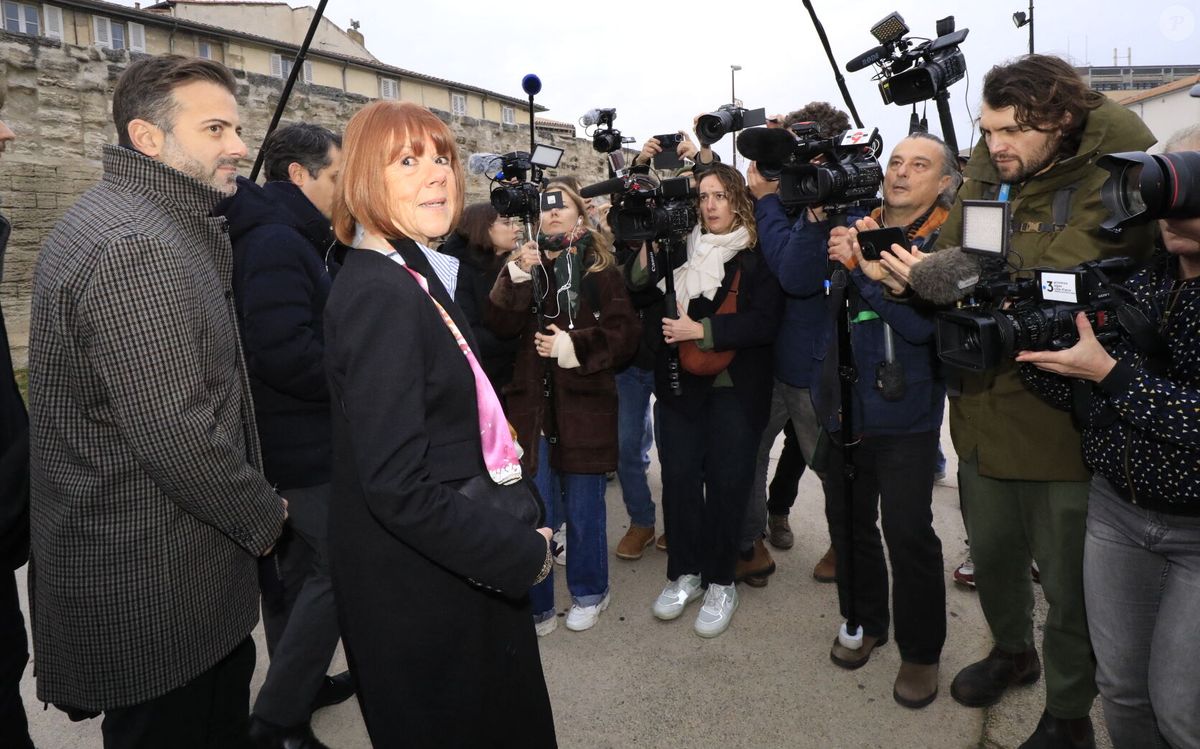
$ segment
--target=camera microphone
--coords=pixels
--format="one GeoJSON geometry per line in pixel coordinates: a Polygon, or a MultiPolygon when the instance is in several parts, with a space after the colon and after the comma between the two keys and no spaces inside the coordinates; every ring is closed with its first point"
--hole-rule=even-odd
{"type": "Polygon", "coordinates": [[[787,129],[758,127],[744,130],[738,136],[736,142],[738,152],[748,159],[754,161],[760,161],[777,164],[786,160],[796,148],[797,140],[787,129]]]}
{"type": "Polygon", "coordinates": [[[470,175],[481,175],[500,166],[502,159],[500,155],[493,153],[482,152],[472,154],[468,157],[467,170],[470,175]]]}
{"type": "Polygon", "coordinates": [[[885,45],[880,45],[869,50],[847,62],[845,68],[847,72],[856,72],[883,59],[887,58],[890,54],[890,47],[885,45]]]}
{"type": "Polygon", "coordinates": [[[590,109],[582,117],[582,125],[585,127],[593,126],[599,123],[602,109],[590,109]]]}
{"type": "Polygon", "coordinates": [[[981,266],[978,258],[957,248],[949,248],[928,254],[922,261],[912,265],[909,277],[909,284],[915,294],[933,304],[940,306],[950,305],[967,296],[973,291],[981,276],[981,266]]]}
{"type": "Polygon", "coordinates": [[[625,179],[618,177],[583,187],[579,192],[580,196],[584,198],[591,198],[603,195],[618,193],[624,190],[625,186],[625,179]]]}

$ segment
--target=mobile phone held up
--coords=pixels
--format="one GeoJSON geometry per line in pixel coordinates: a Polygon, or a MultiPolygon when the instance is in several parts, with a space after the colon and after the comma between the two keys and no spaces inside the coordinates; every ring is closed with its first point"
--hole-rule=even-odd
{"type": "Polygon", "coordinates": [[[663,150],[653,158],[654,169],[677,169],[683,166],[682,160],[678,157],[677,148],[682,141],[684,136],[680,133],[663,134],[654,136],[663,150]]]}
{"type": "Polygon", "coordinates": [[[857,238],[864,260],[879,261],[881,252],[890,251],[892,244],[898,244],[903,247],[907,247],[907,239],[903,230],[895,227],[866,231],[858,233],[857,238]]]}

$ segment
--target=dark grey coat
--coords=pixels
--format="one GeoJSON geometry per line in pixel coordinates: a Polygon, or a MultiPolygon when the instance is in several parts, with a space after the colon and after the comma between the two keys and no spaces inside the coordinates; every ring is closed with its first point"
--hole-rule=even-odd
{"type": "Polygon", "coordinates": [[[105,147],[103,179],[68,211],[45,243],[35,273],[30,337],[31,491],[32,554],[36,579],[31,596],[39,700],[85,709],[103,710],[140,703],[185,684],[228,654],[256,625],[258,597],[255,559],[275,542],[283,521],[282,504],[263,477],[244,363],[237,336],[231,290],[231,248],[224,219],[209,216],[222,194],[130,149],[105,147]]]}

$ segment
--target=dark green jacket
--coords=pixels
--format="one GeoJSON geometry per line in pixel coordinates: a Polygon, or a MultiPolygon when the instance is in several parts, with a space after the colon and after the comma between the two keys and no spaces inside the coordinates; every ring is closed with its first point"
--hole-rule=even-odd
{"type": "MultiPolygon", "coordinates": [[[[1048,267],[1065,268],[1096,258],[1118,256],[1147,257],[1153,248],[1154,225],[1126,228],[1120,237],[1098,231],[1098,226],[1108,215],[1098,192],[1108,173],[1094,165],[1100,154],[1146,150],[1156,139],[1135,114],[1108,100],[1089,115],[1077,154],[1054,165],[1050,170],[1010,189],[1015,231],[1011,244],[1024,268],[1048,267]],[[1058,192],[1071,189],[1067,226],[1053,227],[1053,202],[1058,192]]],[[[1016,366],[1010,362],[989,373],[963,376],[960,396],[951,397],[951,430],[956,452],[965,458],[976,452],[980,474],[991,478],[1048,481],[1086,481],[1091,477],[1083,462],[1079,435],[1068,414],[1050,407],[1021,385],[1016,366]]],[[[941,247],[960,246],[962,230],[962,199],[994,199],[1000,180],[982,137],[975,147],[964,173],[966,181],[942,230],[941,247]]]]}

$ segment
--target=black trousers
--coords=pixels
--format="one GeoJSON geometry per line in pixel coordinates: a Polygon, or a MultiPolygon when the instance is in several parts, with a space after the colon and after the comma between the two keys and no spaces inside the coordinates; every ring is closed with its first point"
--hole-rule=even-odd
{"type": "Polygon", "coordinates": [[[849,554],[843,470],[845,452],[840,446],[832,446],[826,485],[826,513],[836,554],[839,601],[842,615],[848,618],[850,597],[853,593],[857,619],[865,634],[886,639],[889,630],[888,577],[877,519],[880,515],[892,570],[894,629],[902,660],[922,664],[938,663],[946,635],[946,600],[941,543],[932,526],[932,487],[938,432],[863,438],[853,449],[853,554],[849,554]]]}
{"type": "Polygon", "coordinates": [[[254,712],[260,718],[279,726],[291,726],[308,722],[311,716],[310,707],[325,676],[339,639],[336,607],[328,563],[327,544],[327,522],[331,485],[325,484],[314,487],[279,491],[289,502],[289,524],[274,553],[260,560],[259,571],[264,627],[270,660],[267,675],[255,701],[254,712]]]}
{"type": "Polygon", "coordinates": [[[661,452],[665,526],[668,537],[668,578],[674,580],[683,574],[699,574],[705,586],[712,583],[729,585],[733,583],[741,529],[751,492],[761,431],[752,428],[732,388],[712,388],[701,403],[690,399],[685,409],[660,400],[661,452]]]}
{"type": "Polygon", "coordinates": [[[102,728],[105,749],[246,749],[253,747],[248,735],[248,714],[250,683],[256,660],[253,641],[249,636],[219,663],[186,684],[161,696],[133,706],[105,711],[102,728]]]}
{"type": "Polygon", "coordinates": [[[15,573],[5,572],[0,575],[0,747],[7,749],[34,749],[29,735],[27,721],[20,693],[20,684],[28,659],[28,644],[24,620],[20,609],[15,573]]]}
{"type": "Polygon", "coordinates": [[[799,484],[807,466],[791,419],[784,426],[785,442],[777,463],[775,473],[769,485],[767,507],[769,515],[789,515],[797,496],[799,484]]]}

